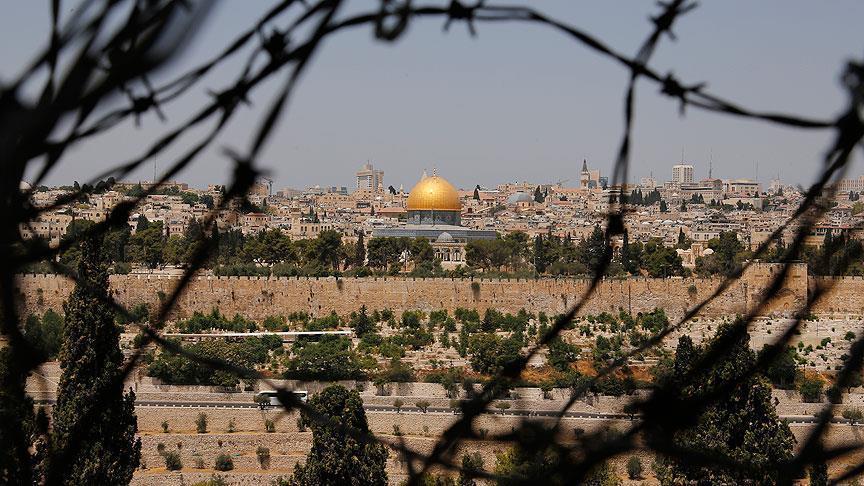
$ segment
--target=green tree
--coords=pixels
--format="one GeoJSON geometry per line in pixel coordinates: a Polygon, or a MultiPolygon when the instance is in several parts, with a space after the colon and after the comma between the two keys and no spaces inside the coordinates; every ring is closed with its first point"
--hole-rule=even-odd
{"type": "Polygon", "coordinates": [[[542,236],[538,234],[534,237],[533,257],[535,270],[539,275],[545,272],[549,264],[549,251],[550,243],[546,240],[544,240],[542,236]]]}
{"type": "Polygon", "coordinates": [[[731,231],[726,232],[721,232],[718,238],[714,238],[708,242],[708,246],[712,249],[713,254],[697,258],[695,271],[699,274],[707,276],[714,275],[730,275],[739,269],[742,262],[747,256],[743,245],[739,240],[737,233],[731,231]]]}
{"type": "Polygon", "coordinates": [[[507,364],[518,359],[520,355],[521,345],[519,341],[513,338],[502,338],[493,333],[479,333],[470,336],[469,341],[468,351],[470,355],[470,362],[473,369],[481,373],[494,374],[498,372],[507,364]]]}
{"type": "Polygon", "coordinates": [[[26,359],[34,359],[35,356],[22,356],[23,347],[6,346],[0,349],[0,445],[0,480],[5,483],[22,485],[33,484],[33,460],[29,447],[39,435],[34,414],[34,405],[32,399],[25,392],[25,383],[30,370],[27,365],[37,363],[28,363],[26,359]]]}
{"type": "Polygon", "coordinates": [[[376,328],[375,324],[368,315],[367,309],[364,303],[357,314],[352,313],[351,319],[349,324],[354,331],[357,337],[361,338],[366,334],[370,332],[375,332],[376,328]]]}
{"type": "Polygon", "coordinates": [[[539,186],[538,185],[535,189],[533,197],[534,201],[538,203],[542,203],[545,201],[545,197],[539,186]]]}
{"type": "Polygon", "coordinates": [[[172,265],[178,265],[184,261],[187,248],[187,243],[185,239],[178,235],[171,235],[164,244],[162,258],[165,263],[172,265]]]}
{"type": "Polygon", "coordinates": [[[65,265],[72,269],[77,269],[80,256],[80,245],[73,243],[80,240],[88,229],[90,229],[94,224],[92,221],[80,219],[74,219],[67,226],[66,231],[60,242],[65,245],[73,242],[69,247],[60,254],[60,263],[65,265]]]}
{"type": "Polygon", "coordinates": [[[562,372],[570,369],[571,363],[575,362],[579,354],[579,348],[565,341],[561,337],[557,337],[549,343],[547,359],[550,365],[557,370],[562,372]]]}
{"type": "Polygon", "coordinates": [[[851,407],[843,410],[842,417],[850,421],[851,425],[856,425],[856,423],[860,423],[864,417],[864,412],[859,408],[855,407],[851,407]]]}
{"type": "MultiPolygon", "coordinates": [[[[765,376],[769,379],[774,386],[781,389],[794,389],[795,382],[800,372],[796,358],[797,353],[794,347],[787,346],[785,350],[778,355],[768,366],[764,372],[765,376]]],[[[762,349],[761,353],[767,352],[768,347],[767,345],[762,349]]]]}
{"type": "Polygon", "coordinates": [[[65,314],[64,340],[60,355],[61,376],[57,390],[57,400],[54,408],[50,459],[46,467],[48,484],[129,484],[140,459],[141,439],[136,439],[137,421],[134,411],[134,392],[123,393],[123,355],[119,346],[119,330],[113,319],[113,313],[109,305],[107,271],[100,253],[101,237],[91,237],[82,241],[77,283],[64,308],[65,314]]]}
{"type": "Polygon", "coordinates": [[[409,250],[411,260],[414,265],[413,275],[420,276],[431,276],[436,270],[440,270],[440,263],[436,260],[434,251],[428,239],[420,237],[414,239],[411,243],[409,250]]]}
{"type": "Polygon", "coordinates": [[[608,247],[603,231],[599,225],[595,225],[589,237],[580,242],[579,247],[581,255],[581,263],[587,268],[589,272],[594,273],[600,266],[608,247]]]}
{"type": "Polygon", "coordinates": [[[567,484],[562,477],[561,458],[557,452],[548,449],[534,450],[529,451],[518,447],[512,447],[496,455],[496,462],[494,470],[495,475],[499,477],[496,484],[503,486],[530,484],[543,484],[560,485],[567,484]]]}
{"type": "Polygon", "coordinates": [[[304,421],[311,425],[313,436],[311,449],[304,465],[296,465],[290,484],[300,486],[314,486],[326,484],[377,485],[384,486],[388,482],[385,467],[388,451],[382,444],[373,441],[364,435],[371,435],[361,399],[358,392],[354,390],[350,391],[341,386],[329,386],[309,400],[309,406],[316,414],[318,421],[303,412],[304,421]]]}
{"type": "Polygon", "coordinates": [[[700,410],[694,426],[672,432],[676,447],[742,463],[745,467],[731,468],[720,463],[713,465],[696,464],[688,461],[671,461],[664,483],[735,484],[771,484],[776,482],[784,464],[791,459],[795,440],[788,426],[776,413],[770,386],[764,378],[747,373],[755,363],[756,356],[749,346],[749,335],[737,323],[722,325],[706,350],[694,346],[688,337],[680,337],[670,382],[663,385],[678,394],[680,410],[689,410],[691,401],[700,401],[710,393],[709,404],[700,410]],[[696,365],[707,353],[712,353],[711,361],[696,369],[696,365]]]}
{"type": "Polygon", "coordinates": [[[314,261],[322,267],[334,270],[339,270],[339,263],[341,252],[342,242],[340,233],[334,230],[325,230],[320,233],[316,239],[312,241],[309,253],[309,259],[314,261]]]}
{"type": "Polygon", "coordinates": [[[136,230],[135,234],[130,236],[126,249],[126,253],[131,261],[145,265],[150,268],[154,268],[160,265],[164,262],[163,255],[165,242],[163,236],[163,226],[161,221],[153,223],[149,223],[145,225],[145,229],[136,230]]]}
{"type": "Polygon", "coordinates": [[[335,381],[362,377],[362,371],[355,355],[350,349],[350,342],[347,338],[329,337],[322,338],[320,342],[311,342],[304,345],[288,363],[285,377],[291,379],[308,380],[335,381]]]}
{"type": "Polygon", "coordinates": [[[410,238],[389,238],[375,237],[370,239],[367,248],[367,254],[368,266],[374,268],[384,270],[399,263],[400,257],[404,251],[407,251],[410,243],[410,238]]]}
{"type": "Polygon", "coordinates": [[[103,246],[105,257],[108,262],[123,262],[127,261],[126,250],[126,246],[130,237],[130,229],[128,225],[124,223],[120,228],[113,229],[105,233],[103,246]]]}
{"type": "Polygon", "coordinates": [[[38,352],[41,359],[55,359],[62,345],[63,325],[63,318],[53,310],[48,309],[41,319],[37,316],[33,315],[28,316],[24,326],[23,333],[27,340],[34,348],[38,352]]]}
{"type": "Polygon", "coordinates": [[[824,381],[817,375],[801,378],[798,390],[801,395],[803,401],[809,403],[822,402],[824,381]]]}
{"type": "Polygon", "coordinates": [[[633,455],[628,459],[627,466],[627,471],[629,479],[634,480],[641,479],[643,471],[643,466],[641,461],[638,456],[633,455]]]}
{"type": "Polygon", "coordinates": [[[366,250],[364,242],[364,231],[359,231],[357,241],[355,245],[355,252],[353,260],[353,265],[356,267],[362,267],[365,265],[366,257],[366,250]]]}
{"type": "Polygon", "coordinates": [[[680,276],[684,272],[682,260],[678,255],[674,248],[670,248],[663,245],[662,241],[655,239],[650,239],[644,246],[642,257],[642,267],[647,271],[650,276],[655,278],[675,276],[680,276]]]}
{"type": "Polygon", "coordinates": [[[809,472],[810,486],[828,486],[828,477],[827,464],[823,461],[817,463],[812,465],[809,472]]]}
{"type": "Polygon", "coordinates": [[[474,478],[483,471],[484,463],[483,459],[479,452],[475,452],[471,454],[463,454],[461,461],[461,469],[459,473],[458,484],[460,486],[476,486],[477,483],[474,478]]]}
{"type": "Polygon", "coordinates": [[[625,270],[632,275],[638,275],[641,266],[642,252],[643,248],[641,242],[630,243],[629,238],[629,233],[625,230],[623,237],[623,244],[621,250],[621,263],[625,270]]]}

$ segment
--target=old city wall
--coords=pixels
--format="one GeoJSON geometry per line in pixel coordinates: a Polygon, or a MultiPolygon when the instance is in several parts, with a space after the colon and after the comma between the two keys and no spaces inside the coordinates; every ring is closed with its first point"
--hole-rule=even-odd
{"type": "MultiPolygon", "coordinates": [[[[192,279],[176,304],[172,318],[184,318],[196,311],[208,312],[215,307],[228,316],[237,313],[255,319],[262,319],[269,315],[303,311],[319,316],[333,312],[346,316],[364,304],[370,309],[388,308],[398,312],[411,309],[425,310],[467,308],[482,312],[489,308],[515,313],[522,308],[532,312],[544,311],[549,314],[564,312],[585,293],[591,282],[585,279],[493,279],[333,278],[279,278],[198,276],[192,279]]],[[[582,315],[622,309],[634,313],[650,311],[656,307],[663,308],[673,317],[680,317],[685,311],[712,294],[722,282],[720,278],[660,279],[632,278],[603,280],[581,311],[582,315]]],[[[778,267],[777,265],[753,265],[744,276],[725,290],[700,313],[707,317],[719,317],[752,311],[778,267]]],[[[144,302],[154,308],[173,291],[179,280],[174,276],[151,275],[114,275],[110,277],[110,293],[121,304],[128,307],[144,302]]],[[[52,275],[21,275],[17,281],[24,312],[40,313],[50,308],[59,311],[74,285],[68,278],[52,275]]],[[[758,314],[765,315],[789,315],[805,302],[808,291],[808,279],[805,265],[796,265],[787,277],[782,289],[758,314]]],[[[820,307],[818,311],[860,314],[864,311],[860,297],[864,284],[863,279],[839,279],[830,291],[839,297],[824,299],[831,302],[820,307]]]]}
{"type": "Polygon", "coordinates": [[[815,303],[814,313],[818,315],[837,315],[850,314],[854,316],[864,315],[864,277],[844,277],[840,278],[828,277],[810,277],[809,282],[810,295],[815,295],[819,289],[824,289],[826,294],[815,303]]]}

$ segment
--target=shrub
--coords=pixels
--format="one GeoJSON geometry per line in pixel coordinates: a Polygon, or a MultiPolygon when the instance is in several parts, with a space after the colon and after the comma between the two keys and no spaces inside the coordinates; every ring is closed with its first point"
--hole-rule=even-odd
{"type": "Polygon", "coordinates": [[[175,451],[169,451],[163,455],[165,462],[167,470],[172,471],[182,470],[182,463],[181,458],[179,453],[175,451]]]}
{"type": "Polygon", "coordinates": [[[540,388],[542,393],[543,399],[552,399],[551,393],[553,390],[555,384],[550,381],[544,381],[540,383],[540,388]]]}
{"type": "Polygon", "coordinates": [[[864,419],[864,413],[861,409],[852,407],[845,409],[842,413],[842,417],[850,421],[852,425],[854,425],[864,419]]]}
{"type": "Polygon", "coordinates": [[[196,429],[197,433],[204,434],[202,433],[207,433],[208,417],[206,413],[200,412],[196,419],[196,429]]]}
{"type": "Polygon", "coordinates": [[[398,414],[399,412],[400,414],[402,406],[404,405],[404,401],[402,399],[396,398],[398,399],[394,400],[393,405],[396,409],[398,414]]]}
{"type": "Polygon", "coordinates": [[[233,460],[229,454],[222,453],[217,456],[214,464],[214,468],[218,471],[228,471],[233,470],[234,467],[233,460]]]}
{"type": "Polygon", "coordinates": [[[204,462],[203,457],[200,456],[200,454],[196,454],[194,458],[194,462],[195,466],[193,466],[197,469],[205,469],[205,465],[204,462]]]}
{"type": "Polygon", "coordinates": [[[847,332],[844,337],[845,340],[849,341],[853,341],[855,338],[855,333],[852,331],[847,331],[847,332]]]}
{"type": "Polygon", "coordinates": [[[228,433],[232,433],[236,432],[236,426],[235,419],[231,418],[228,423],[226,431],[228,433]]]}
{"type": "Polygon", "coordinates": [[[503,413],[505,411],[511,408],[511,404],[507,402],[497,402],[495,406],[497,408],[503,413]]]}
{"type": "Polygon", "coordinates": [[[643,466],[641,460],[635,455],[630,457],[627,463],[627,471],[629,479],[634,480],[641,479],[643,471],[643,466]]]}
{"type": "Polygon", "coordinates": [[[424,413],[426,413],[429,406],[430,406],[430,402],[426,400],[421,400],[415,403],[415,405],[424,413]]]}
{"type": "Polygon", "coordinates": [[[130,273],[132,268],[131,264],[126,262],[116,262],[113,266],[113,274],[119,274],[124,275],[130,273]]]}
{"type": "Polygon", "coordinates": [[[823,391],[823,380],[817,376],[811,377],[804,377],[799,385],[799,391],[802,397],[802,400],[807,403],[812,403],[821,402],[823,391]]]}
{"type": "Polygon", "coordinates": [[[264,424],[266,433],[271,433],[275,432],[275,423],[273,420],[269,419],[265,419],[264,424]]]}
{"type": "Polygon", "coordinates": [[[161,424],[161,426],[164,434],[169,432],[169,422],[166,420],[164,420],[161,424]]]}
{"type": "Polygon", "coordinates": [[[306,430],[306,425],[305,421],[301,414],[301,416],[297,418],[297,427],[299,432],[305,432],[306,430]]]}
{"type": "Polygon", "coordinates": [[[259,446],[256,450],[256,454],[259,464],[262,469],[268,469],[270,465],[270,449],[263,446],[259,446]]]}
{"type": "Polygon", "coordinates": [[[227,486],[227,483],[223,477],[218,475],[213,474],[209,479],[199,482],[193,484],[192,486],[227,486]]]}

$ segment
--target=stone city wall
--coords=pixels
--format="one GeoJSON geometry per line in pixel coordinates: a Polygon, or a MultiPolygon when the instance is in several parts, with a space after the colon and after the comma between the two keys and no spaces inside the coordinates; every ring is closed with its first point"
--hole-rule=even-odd
{"type": "MultiPolygon", "coordinates": [[[[591,282],[585,279],[446,279],[380,278],[228,277],[200,276],[192,279],[179,299],[171,318],[184,318],[196,311],[209,312],[213,307],[230,316],[236,313],[259,320],[270,315],[304,311],[319,317],[334,311],[344,317],[365,304],[370,310],[388,308],[398,312],[411,309],[425,310],[467,308],[482,312],[489,308],[514,313],[524,308],[530,312],[544,311],[548,314],[564,312],[585,293],[591,282]]],[[[673,317],[679,317],[689,308],[712,294],[721,283],[721,279],[680,278],[662,279],[631,278],[603,280],[581,311],[583,315],[623,309],[633,313],[652,311],[656,307],[663,308],[673,317]]],[[[701,316],[718,317],[744,313],[753,309],[771,278],[779,269],[779,265],[757,264],[701,311],[701,316]]],[[[178,279],[173,276],[145,275],[114,275],[110,277],[110,293],[118,302],[128,307],[144,302],[154,309],[176,286],[178,279]]],[[[18,279],[18,287],[25,312],[41,313],[48,309],[60,310],[74,285],[68,278],[52,275],[21,275],[18,279]]],[[[783,287],[761,311],[760,315],[789,315],[806,301],[809,281],[804,263],[794,266],[783,287]]],[[[819,310],[860,314],[864,311],[859,292],[864,286],[863,279],[840,279],[832,289],[839,298],[830,298],[819,310]]]]}
{"type": "Polygon", "coordinates": [[[861,316],[864,312],[864,278],[860,277],[810,277],[809,282],[809,291],[811,296],[820,288],[825,289],[826,293],[816,304],[813,312],[818,315],[846,315],[861,316]]]}

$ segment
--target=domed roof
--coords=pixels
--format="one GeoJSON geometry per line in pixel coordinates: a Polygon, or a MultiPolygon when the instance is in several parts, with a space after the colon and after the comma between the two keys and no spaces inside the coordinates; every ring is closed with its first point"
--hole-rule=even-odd
{"type": "Polygon", "coordinates": [[[461,211],[461,205],[457,191],[448,181],[441,177],[435,175],[421,179],[411,190],[407,202],[407,210],[413,210],[461,211]]]}
{"type": "Polygon", "coordinates": [[[532,196],[524,192],[520,192],[516,192],[510,195],[507,199],[507,204],[512,205],[522,202],[535,202],[532,196]]]}
{"type": "Polygon", "coordinates": [[[441,232],[443,233],[440,233],[436,240],[437,243],[451,243],[455,241],[453,237],[450,233],[446,232],[441,232]]]}

